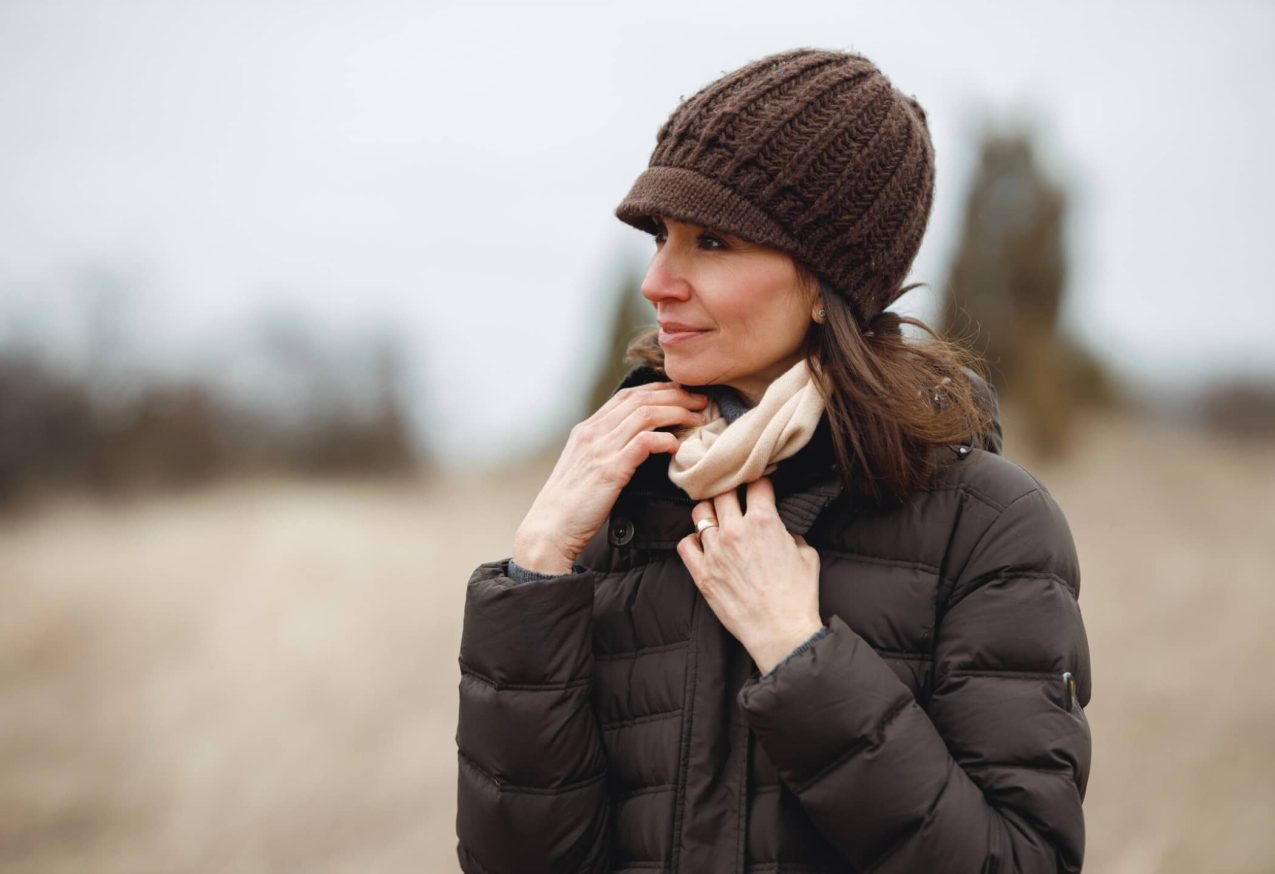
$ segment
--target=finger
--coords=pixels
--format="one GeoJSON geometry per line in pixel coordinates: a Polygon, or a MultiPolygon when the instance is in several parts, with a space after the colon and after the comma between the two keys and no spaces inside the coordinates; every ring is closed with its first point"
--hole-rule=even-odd
{"type": "Polygon", "coordinates": [[[720,524],[715,511],[712,501],[701,501],[694,506],[691,513],[692,521],[696,527],[697,541],[702,553],[708,538],[717,534],[718,530],[716,526],[700,529],[700,521],[705,520],[720,524]]]}
{"type": "Polygon", "coordinates": [[[626,471],[633,471],[653,453],[676,453],[680,446],[677,437],[671,433],[659,431],[645,431],[638,434],[620,451],[619,456],[621,468],[626,471]]]}
{"type": "Polygon", "coordinates": [[[704,554],[702,546],[697,536],[693,533],[682,538],[677,544],[676,551],[694,580],[698,581],[703,565],[704,554]]]}
{"type": "Polygon", "coordinates": [[[672,388],[644,394],[635,394],[598,421],[598,428],[618,432],[635,425],[641,429],[644,422],[651,421],[649,410],[653,408],[660,411],[659,416],[670,413],[678,418],[662,419],[655,427],[664,424],[704,424],[711,411],[711,403],[707,397],[695,395],[680,388],[672,388]]]}
{"type": "Polygon", "coordinates": [[[756,480],[747,484],[746,491],[747,506],[750,511],[756,508],[761,508],[768,511],[777,512],[775,494],[772,481],[767,477],[761,477],[756,480]]]}
{"type": "Polygon", "coordinates": [[[626,444],[642,431],[651,431],[669,426],[691,427],[703,424],[704,418],[701,413],[679,405],[645,405],[632,410],[625,419],[609,432],[608,439],[620,444],[626,444]]]}
{"type": "MultiPolygon", "coordinates": [[[[646,403],[679,404],[691,407],[693,395],[672,382],[657,382],[644,384],[623,389],[615,393],[595,412],[584,423],[603,433],[609,432],[634,409],[646,403]]],[[[705,403],[696,408],[702,409],[707,406],[707,397],[705,403]]]]}
{"type": "Polygon", "coordinates": [[[635,394],[666,390],[676,390],[677,385],[670,381],[655,381],[657,382],[646,383],[621,389],[615,392],[595,411],[594,415],[598,415],[613,409],[629,400],[635,394]]]}
{"type": "Polygon", "coordinates": [[[667,383],[646,384],[630,388],[613,396],[617,406],[627,402],[640,404],[654,401],[664,403],[671,402],[706,403],[709,399],[707,395],[701,392],[694,392],[675,383],[667,383]]]}
{"type": "Polygon", "coordinates": [[[740,519],[743,514],[736,488],[733,487],[712,498],[719,521],[723,526],[740,519]]]}
{"type": "Polygon", "coordinates": [[[707,519],[718,521],[712,500],[705,500],[699,502],[694,505],[691,511],[692,522],[697,525],[702,520],[707,519]]]}
{"type": "Polygon", "coordinates": [[[675,384],[667,383],[652,384],[634,387],[616,395],[596,413],[599,428],[608,431],[613,430],[630,415],[634,410],[647,405],[680,406],[697,411],[702,412],[707,408],[709,400],[706,395],[693,393],[675,384]]]}

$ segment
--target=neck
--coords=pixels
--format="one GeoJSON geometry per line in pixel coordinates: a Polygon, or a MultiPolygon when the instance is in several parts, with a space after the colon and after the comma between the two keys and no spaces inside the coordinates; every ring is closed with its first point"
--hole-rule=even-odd
{"type": "Polygon", "coordinates": [[[801,353],[796,353],[790,357],[779,362],[764,371],[726,383],[738,393],[745,401],[749,407],[757,406],[766,390],[774,380],[786,373],[805,357],[801,353]]]}
{"type": "Polygon", "coordinates": [[[805,445],[819,425],[824,408],[823,400],[805,367],[800,362],[769,385],[758,403],[750,408],[735,384],[715,384],[708,388],[720,415],[705,424],[691,428],[679,437],[679,447],[668,466],[668,477],[689,496],[699,500],[775,472],[779,462],[793,455],[805,445]]]}

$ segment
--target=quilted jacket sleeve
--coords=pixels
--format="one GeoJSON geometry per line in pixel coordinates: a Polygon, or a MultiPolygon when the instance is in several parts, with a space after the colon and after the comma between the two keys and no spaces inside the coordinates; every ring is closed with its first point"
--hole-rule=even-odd
{"type": "Polygon", "coordinates": [[[876,652],[835,614],[829,621],[830,634],[768,678],[748,681],[740,691],[740,702],[761,744],[816,826],[858,870],[881,872],[1080,871],[1084,844],[1082,803],[1090,762],[1090,731],[1081,707],[1089,701],[1089,652],[1077,601],[1079,574],[1071,533],[1060,510],[1045,490],[1038,487],[1005,506],[981,536],[959,576],[944,593],[934,640],[933,692],[924,709],[876,652]],[[1064,671],[1076,678],[1076,694],[1071,696],[1064,671]]]}
{"type": "Polygon", "coordinates": [[[459,717],[457,735],[459,770],[457,825],[459,862],[463,871],[484,874],[555,871],[594,872],[609,870],[610,809],[605,783],[605,755],[592,701],[592,610],[597,571],[588,570],[549,579],[517,582],[509,577],[506,561],[481,564],[468,580],[460,655],[459,717]]]}

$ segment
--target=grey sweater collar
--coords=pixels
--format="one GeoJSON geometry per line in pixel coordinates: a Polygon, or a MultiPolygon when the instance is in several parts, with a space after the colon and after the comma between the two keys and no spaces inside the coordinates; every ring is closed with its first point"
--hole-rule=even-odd
{"type": "Polygon", "coordinates": [[[732,423],[750,408],[742,396],[734,389],[725,385],[712,385],[704,387],[704,391],[716,402],[720,411],[728,423],[732,423]]]}

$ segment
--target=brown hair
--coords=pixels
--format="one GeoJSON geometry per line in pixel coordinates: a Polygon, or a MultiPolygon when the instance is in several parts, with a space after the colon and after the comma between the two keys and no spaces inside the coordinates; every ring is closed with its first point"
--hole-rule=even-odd
{"type": "MultiPolygon", "coordinates": [[[[978,357],[960,342],[944,339],[921,320],[886,310],[875,316],[866,328],[861,327],[849,302],[825,284],[799,262],[795,262],[802,289],[813,299],[820,290],[827,323],[812,323],[805,340],[805,356],[813,372],[824,376],[816,381],[825,400],[837,463],[847,494],[863,496],[881,505],[891,500],[898,502],[930,483],[938,465],[932,447],[966,442],[992,429],[991,412],[980,403],[966,367],[983,377],[978,357]],[[904,323],[920,329],[929,337],[909,341],[902,332],[904,323]]],[[[657,341],[658,329],[646,329],[630,343],[625,353],[628,364],[646,364],[663,374],[664,354],[657,341]]],[[[900,295],[918,285],[901,288],[900,295]]]]}

